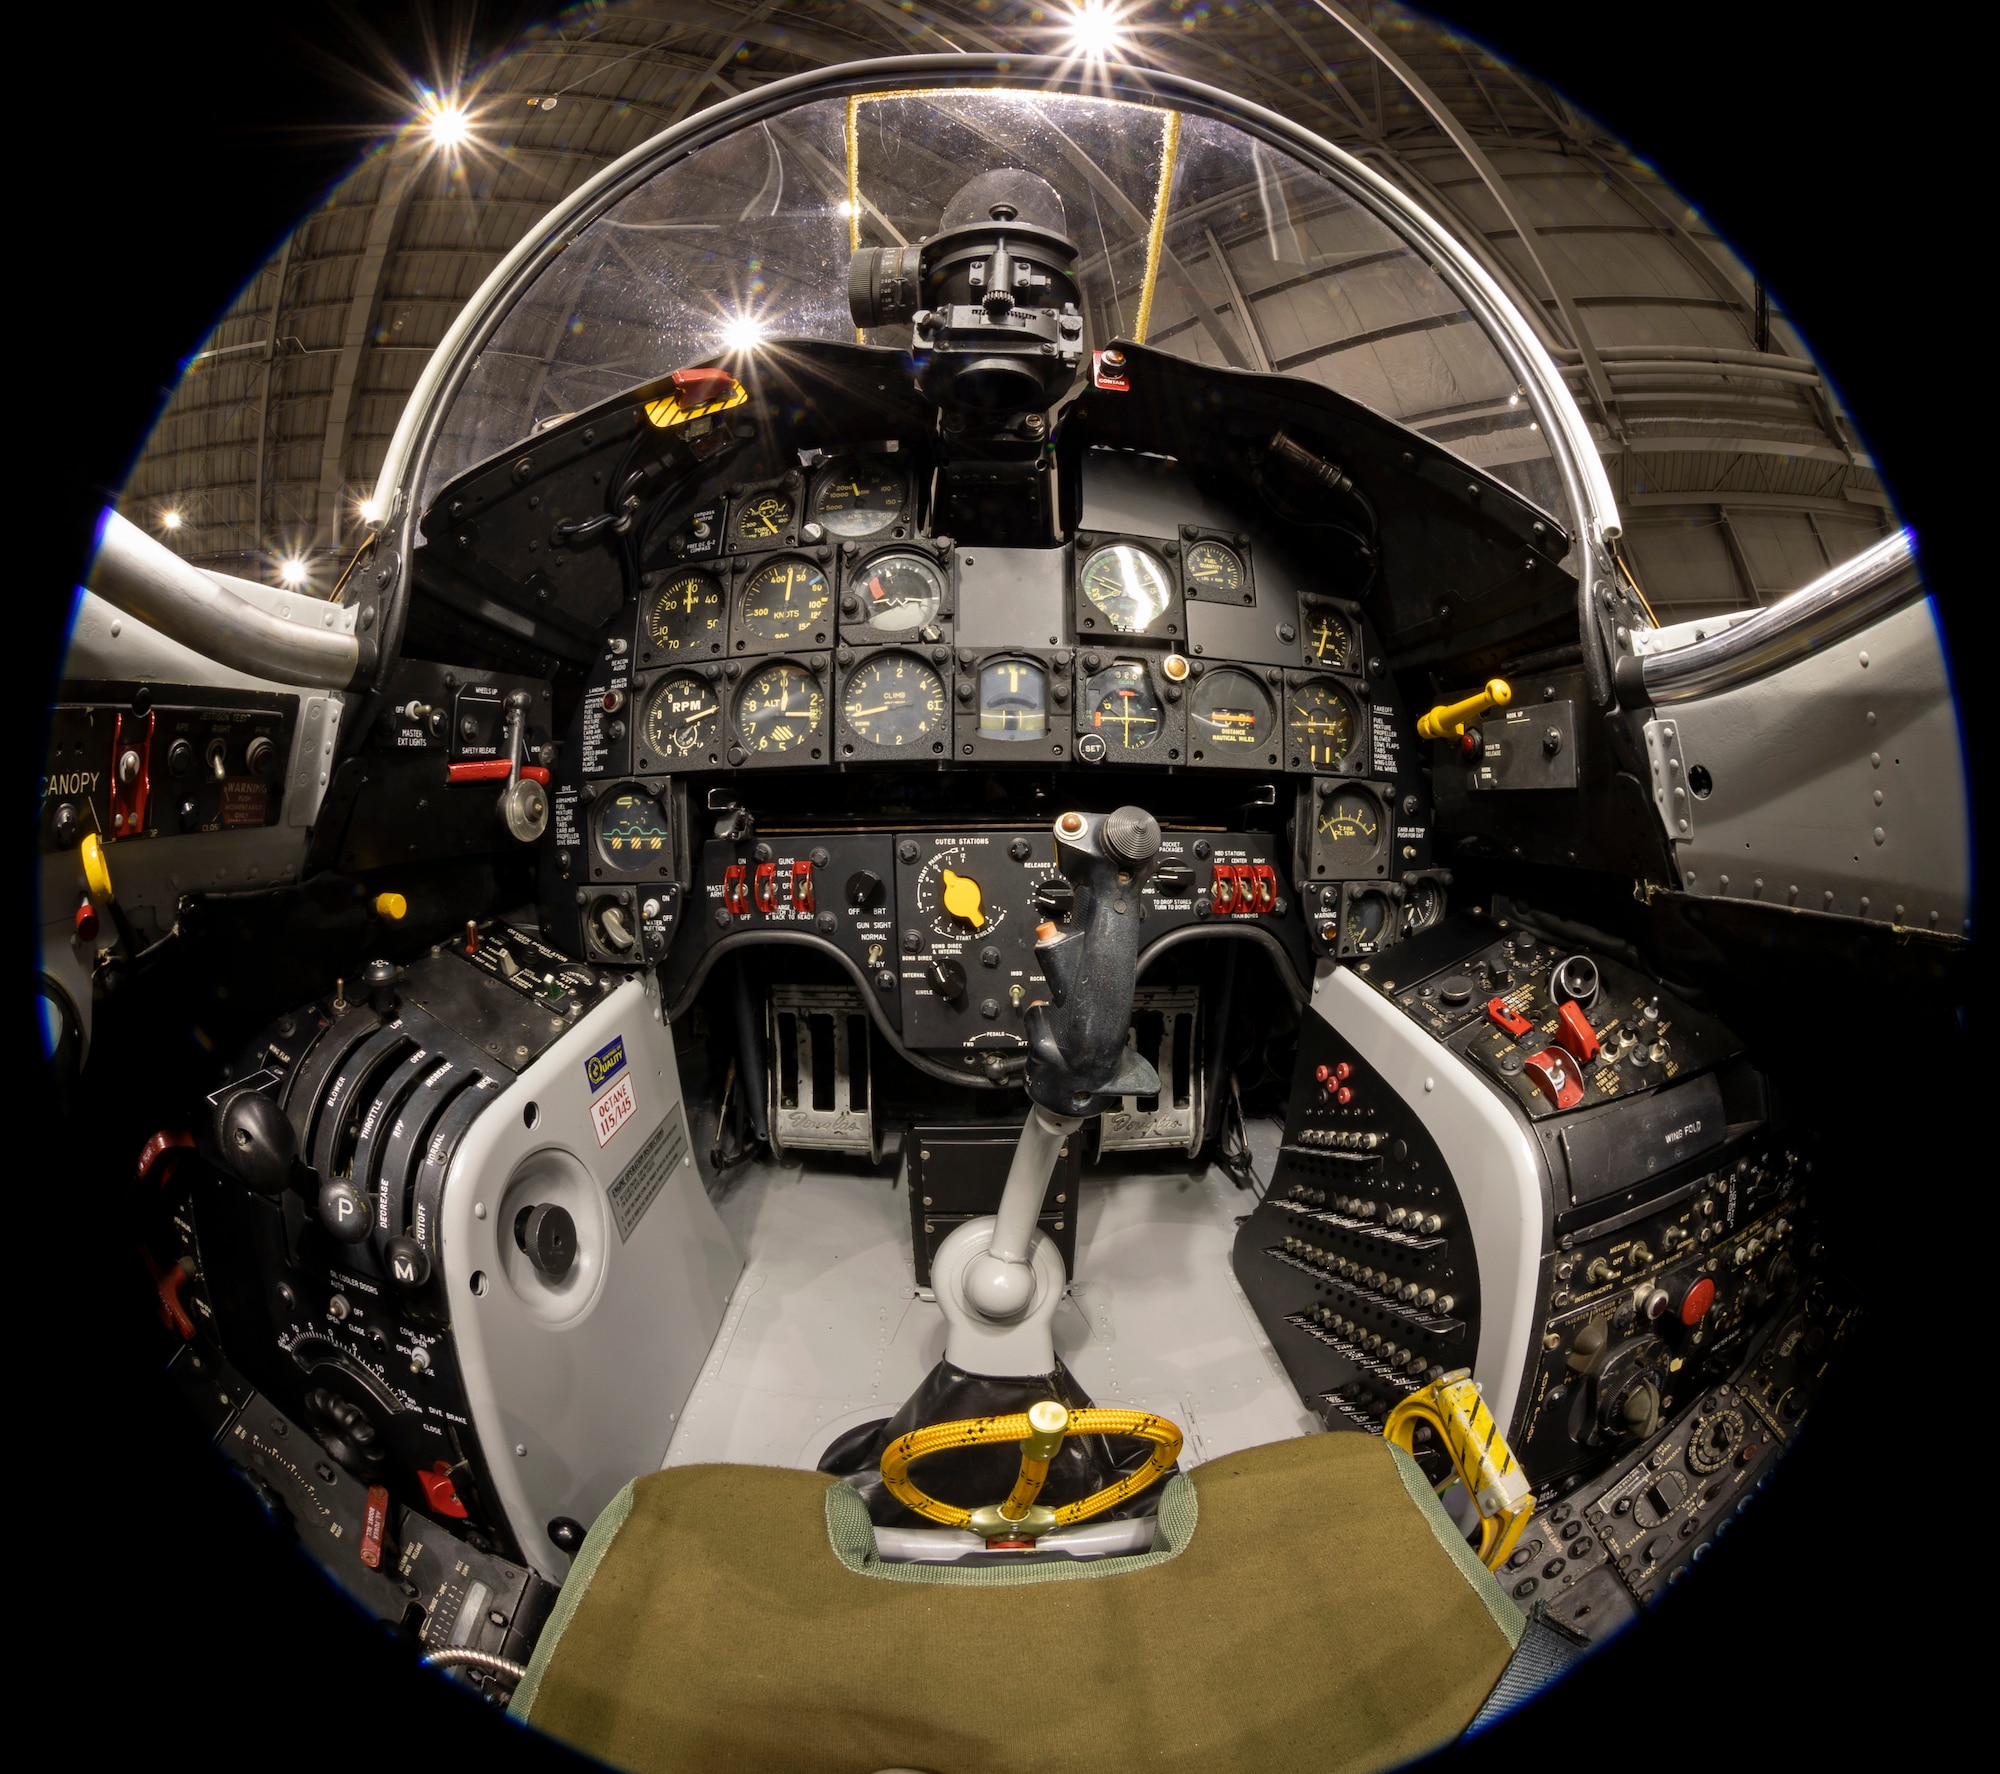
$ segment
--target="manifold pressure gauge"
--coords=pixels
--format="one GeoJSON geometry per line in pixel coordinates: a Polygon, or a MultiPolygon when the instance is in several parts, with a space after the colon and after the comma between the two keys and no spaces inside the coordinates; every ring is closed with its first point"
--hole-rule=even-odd
{"type": "Polygon", "coordinates": [[[824,716],[824,696],[817,678],[803,666],[779,661],[750,677],[737,696],[736,725],[748,750],[766,756],[802,753],[820,737],[824,716]]]}
{"type": "Polygon", "coordinates": [[[1010,742],[1040,741],[1047,735],[1049,723],[1049,688],[1047,674],[1040,665],[1030,660],[1010,658],[989,662],[981,668],[978,684],[978,730],[982,739],[1010,742]]]}
{"type": "Polygon", "coordinates": [[[1293,766],[1321,770],[1344,769],[1355,753],[1360,732],[1360,715],[1352,694],[1332,679],[1315,677],[1292,683],[1286,694],[1285,722],[1287,745],[1293,766]]]}
{"type": "Polygon", "coordinates": [[[1109,629],[1128,634],[1146,634],[1170,608],[1173,600],[1173,581],[1165,562],[1148,550],[1125,542],[1099,548],[1084,560],[1078,581],[1088,603],[1101,615],[1109,629]]]}
{"type": "Polygon", "coordinates": [[[752,546],[771,543],[782,539],[792,522],[795,510],[794,499],[785,491],[770,489],[750,495],[738,507],[733,518],[733,532],[738,541],[752,546]]]}
{"type": "Polygon", "coordinates": [[[643,719],[642,738],[654,761],[662,765],[687,764],[714,764],[719,758],[720,708],[717,686],[690,672],[673,672],[659,683],[647,704],[643,719]]]}
{"type": "Polygon", "coordinates": [[[902,515],[907,490],[903,475],[892,469],[838,463],[826,472],[815,488],[811,508],[814,519],[833,537],[852,538],[871,536],[891,526],[902,515]]]}
{"type": "Polygon", "coordinates": [[[840,708],[846,734],[845,753],[854,753],[857,739],[865,746],[881,750],[940,751],[949,721],[944,683],[937,672],[913,653],[891,652],[863,660],[846,679],[840,708]]]}
{"type": "Polygon", "coordinates": [[[739,592],[735,647],[739,651],[803,644],[814,644],[824,636],[833,593],[827,575],[819,566],[803,557],[793,556],[769,560],[750,575],[739,592]]]}
{"type": "Polygon", "coordinates": [[[711,575],[697,571],[682,571],[671,576],[665,585],[653,593],[646,604],[645,631],[651,647],[658,652],[683,655],[709,655],[723,651],[725,604],[721,587],[711,575]]]}

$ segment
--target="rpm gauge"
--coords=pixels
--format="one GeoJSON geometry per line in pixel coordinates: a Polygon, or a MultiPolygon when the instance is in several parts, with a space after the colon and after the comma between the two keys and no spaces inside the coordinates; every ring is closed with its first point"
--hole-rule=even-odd
{"type": "Polygon", "coordinates": [[[653,649],[670,654],[705,654],[720,652],[725,611],[723,594],[718,582],[705,572],[680,572],[651,596],[646,606],[645,630],[653,649]]]}
{"type": "Polygon", "coordinates": [[[1123,660],[1090,677],[1085,685],[1083,712],[1090,727],[1126,751],[1140,750],[1153,743],[1163,727],[1163,711],[1143,664],[1123,660]]]}
{"type": "Polygon", "coordinates": [[[1214,540],[1199,540],[1188,545],[1183,558],[1186,578],[1199,595],[1215,597],[1234,597],[1244,590],[1246,576],[1242,559],[1232,548],[1214,540]]]}
{"type": "Polygon", "coordinates": [[[784,557],[764,563],[745,582],[739,594],[736,648],[746,650],[750,642],[773,648],[815,639],[823,632],[833,592],[826,574],[817,564],[799,557],[784,557]]]}
{"type": "Polygon", "coordinates": [[[749,495],[739,506],[733,518],[732,531],[738,542],[752,546],[771,543],[782,539],[793,520],[795,509],[794,499],[784,491],[773,489],[749,495]]]}
{"type": "Polygon", "coordinates": [[[848,590],[843,599],[842,615],[882,633],[899,635],[921,630],[937,618],[945,592],[944,578],[933,561],[913,552],[896,551],[874,557],[848,577],[848,590]]]}
{"type": "Polygon", "coordinates": [[[872,747],[888,750],[937,748],[948,718],[945,687],[938,673],[913,653],[893,652],[862,661],[847,679],[840,707],[847,732],[872,747]]]}
{"type": "Polygon", "coordinates": [[[1173,597],[1173,582],[1165,563],[1150,551],[1131,544],[1117,543],[1099,549],[1085,559],[1078,579],[1085,597],[1115,631],[1136,634],[1147,632],[1168,610],[1173,597]]]}
{"type": "Polygon", "coordinates": [[[670,830],[666,817],[654,797],[640,790],[631,789],[618,792],[600,803],[597,818],[598,848],[608,866],[623,872],[634,872],[671,861],[670,830]]]}
{"type": "Polygon", "coordinates": [[[824,716],[824,696],[817,677],[797,664],[782,662],[770,665],[749,679],[739,694],[736,708],[737,728],[750,751],[767,756],[786,755],[804,751],[820,733],[824,716]]]}
{"type": "Polygon", "coordinates": [[[1302,759],[1313,769],[1338,769],[1345,765],[1355,751],[1359,726],[1358,710],[1350,694],[1331,679],[1310,679],[1289,689],[1286,699],[1286,739],[1296,761],[1302,759]]]}
{"type": "Polygon", "coordinates": [[[981,738],[1011,743],[1040,740],[1047,734],[1049,722],[1048,676],[1040,665],[1026,659],[1002,659],[982,666],[978,686],[978,727],[981,738]]]}
{"type": "Polygon", "coordinates": [[[1317,804],[1312,854],[1315,872],[1346,875],[1373,862],[1379,852],[1383,835],[1383,813],[1380,803],[1370,794],[1356,789],[1324,798],[1317,804]]]}
{"type": "Polygon", "coordinates": [[[1348,668],[1354,651],[1352,626],[1345,614],[1330,605],[1313,604],[1302,610],[1303,641],[1305,656],[1313,664],[1339,669],[1348,668]]]}
{"type": "Polygon", "coordinates": [[[889,527],[903,514],[907,486],[901,473],[887,469],[840,465],[829,471],[816,486],[812,503],[812,517],[830,534],[848,539],[869,536],[889,527]]]}
{"type": "Polygon", "coordinates": [[[1249,754],[1268,745],[1276,727],[1276,711],[1270,691],[1249,673],[1232,668],[1220,668],[1207,672],[1196,685],[1189,703],[1190,745],[1197,747],[1196,757],[1211,747],[1216,755],[1249,754]]]}
{"type": "Polygon", "coordinates": [[[642,738],[653,757],[663,764],[716,761],[719,741],[720,709],[716,687],[691,672],[674,672],[656,687],[643,716],[642,738]]]}

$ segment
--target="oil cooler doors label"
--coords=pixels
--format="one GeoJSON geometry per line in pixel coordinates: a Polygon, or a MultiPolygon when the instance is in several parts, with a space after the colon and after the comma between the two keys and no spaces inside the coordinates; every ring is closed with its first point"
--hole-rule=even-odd
{"type": "Polygon", "coordinates": [[[608,1188],[621,1243],[625,1242],[663,1188],[668,1175],[686,1156],[686,1132],[681,1114],[671,1112],[608,1188]]]}

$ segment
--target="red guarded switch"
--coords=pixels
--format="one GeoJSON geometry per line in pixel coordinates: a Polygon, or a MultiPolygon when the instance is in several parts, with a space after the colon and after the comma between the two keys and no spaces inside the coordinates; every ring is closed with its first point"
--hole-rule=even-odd
{"type": "Polygon", "coordinates": [[[1501,997],[1494,997],[1489,1000],[1486,1010],[1488,1020],[1517,1040],[1532,1028],[1530,1020],[1512,1011],[1501,997]]]}
{"type": "Polygon", "coordinates": [[[811,915],[815,908],[813,872],[813,863],[808,859],[796,859],[792,864],[790,882],[790,902],[795,912],[801,915],[811,915]]]}
{"type": "Polygon", "coordinates": [[[716,403],[730,398],[737,389],[736,379],[725,371],[710,367],[690,367],[673,371],[671,381],[678,401],[684,409],[716,403]]]}
{"type": "Polygon", "coordinates": [[[1235,865],[1218,863],[1213,866],[1212,877],[1212,902],[1215,912],[1227,914],[1237,910],[1237,869],[1235,865]]]}
{"type": "Polygon", "coordinates": [[[776,867],[774,863],[760,863],[755,865],[752,889],[752,895],[756,908],[767,915],[775,910],[777,901],[776,867]]]}
{"type": "Polygon", "coordinates": [[[1587,1065],[1596,1059],[1599,1051],[1599,1042],[1595,1031],[1582,1010],[1575,1002],[1566,1000],[1557,1008],[1558,1028],[1554,1039],[1571,1054],[1580,1065],[1587,1065]]]}
{"type": "Polygon", "coordinates": [[[1524,1062],[1524,1074],[1554,1108],[1561,1110],[1574,1107],[1582,1101],[1583,1087],[1572,1056],[1560,1048],[1552,1047],[1530,1056],[1524,1062]]]}
{"type": "Polygon", "coordinates": [[[738,916],[747,915],[750,908],[746,866],[741,864],[729,864],[724,871],[723,900],[728,911],[738,916]]]}
{"type": "Polygon", "coordinates": [[[1260,914],[1272,912],[1275,908],[1277,893],[1277,877],[1274,868],[1267,864],[1254,864],[1247,869],[1252,902],[1249,908],[1260,914]]]}
{"type": "Polygon", "coordinates": [[[456,1493],[449,1463],[439,1460],[430,1471],[418,1471],[417,1477],[425,1493],[428,1505],[434,1513],[456,1519],[467,1519],[468,1512],[456,1493]]]}

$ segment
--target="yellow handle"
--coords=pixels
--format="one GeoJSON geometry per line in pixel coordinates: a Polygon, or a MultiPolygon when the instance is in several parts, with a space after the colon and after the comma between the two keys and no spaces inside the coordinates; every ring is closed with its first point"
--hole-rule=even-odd
{"type": "Polygon", "coordinates": [[[930,1497],[906,1477],[916,1460],[948,1449],[1024,1441],[1022,1474],[1001,1511],[1004,1520],[1020,1520],[1010,1511],[1018,1507],[1025,1515],[1055,1450],[1051,1446],[1026,1502],[1016,1502],[1027,1479],[1029,1461],[1050,1435],[1131,1435],[1155,1443],[1147,1463],[1114,1485],[1050,1512],[1055,1526],[1069,1526],[1104,1512],[1143,1490],[1172,1467],[1182,1448],[1182,1433],[1172,1422],[1142,1411],[1090,1407],[1065,1414],[1059,1434],[1033,1421],[1033,1412],[947,1422],[914,1430],[897,1439],[883,1454],[881,1469],[885,1488],[914,1513],[948,1527],[967,1528],[974,1511],[930,1497]]]}
{"type": "Polygon", "coordinates": [[[405,896],[392,892],[381,892],[375,897],[374,906],[377,915],[388,921],[399,921],[406,916],[408,908],[405,896]]]}
{"type": "Polygon", "coordinates": [[[1417,1424],[1427,1424],[1437,1434],[1481,1517],[1480,1559],[1488,1568],[1497,1570],[1514,1548],[1533,1513],[1533,1492],[1468,1370],[1458,1370],[1408,1395],[1389,1413],[1383,1432],[1386,1440],[1412,1453],[1417,1424]]]}
{"type": "Polygon", "coordinates": [[[111,878],[101,839],[97,833],[89,832],[83,836],[80,847],[81,859],[88,888],[93,898],[108,902],[115,897],[111,878]]]}
{"type": "Polygon", "coordinates": [[[1512,699],[1511,686],[1504,680],[1496,678],[1489,681],[1482,690],[1456,703],[1438,705],[1421,717],[1418,723],[1419,736],[1426,739],[1442,739],[1462,734],[1467,722],[1475,720],[1493,708],[1506,706],[1512,699]]]}
{"type": "Polygon", "coordinates": [[[942,872],[943,902],[948,913],[966,920],[976,929],[984,928],[985,921],[982,908],[982,892],[976,880],[947,869],[942,872]]]}

